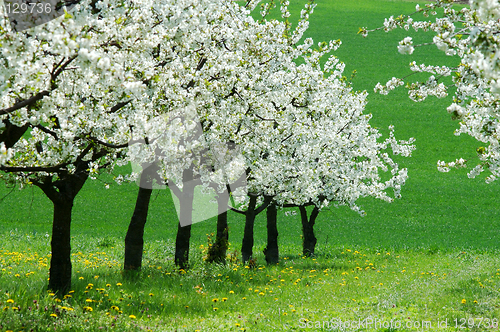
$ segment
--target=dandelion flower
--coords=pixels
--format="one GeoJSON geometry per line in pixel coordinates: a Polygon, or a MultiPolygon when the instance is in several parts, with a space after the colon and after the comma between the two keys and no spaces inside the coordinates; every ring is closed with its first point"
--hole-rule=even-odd
{"type": "Polygon", "coordinates": [[[462,299],[461,303],[464,304],[466,304],[466,299],[462,299]]]}
{"type": "Polygon", "coordinates": [[[122,286],[122,283],[117,283],[116,286],[122,286]]]}
{"type": "Polygon", "coordinates": [[[134,315],[129,315],[129,318],[134,319],[136,319],[136,316],[134,315]]]}
{"type": "Polygon", "coordinates": [[[216,298],[212,299],[212,303],[213,301],[214,303],[218,301],[218,300],[219,299],[216,298]]]}
{"type": "Polygon", "coordinates": [[[229,291],[229,294],[234,294],[234,291],[230,290],[232,291],[229,291]]]}
{"type": "Polygon", "coordinates": [[[49,317],[57,317],[57,314],[53,313],[49,315],[51,316],[49,317]]]}
{"type": "Polygon", "coordinates": [[[13,299],[9,299],[8,298],[7,303],[14,303],[14,300],[13,299]]]}

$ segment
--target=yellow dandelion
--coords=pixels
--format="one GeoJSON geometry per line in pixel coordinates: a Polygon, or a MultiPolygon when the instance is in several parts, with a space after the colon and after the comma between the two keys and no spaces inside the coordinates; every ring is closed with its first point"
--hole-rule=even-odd
{"type": "Polygon", "coordinates": [[[214,306],[213,311],[217,311],[218,309],[219,308],[215,307],[214,306]]]}
{"type": "Polygon", "coordinates": [[[106,287],[111,287],[111,284],[107,283],[109,284],[106,284],[106,287]]]}
{"type": "Polygon", "coordinates": [[[464,304],[466,304],[466,299],[462,299],[461,303],[464,304]]]}
{"type": "Polygon", "coordinates": [[[93,310],[93,308],[88,306],[85,306],[82,308],[86,311],[92,312],[93,310]]]}
{"type": "Polygon", "coordinates": [[[212,299],[212,303],[213,301],[214,303],[218,301],[218,300],[219,299],[216,298],[212,299]]]}
{"type": "Polygon", "coordinates": [[[8,298],[7,303],[14,303],[14,300],[13,299],[9,299],[8,298]]]}
{"type": "Polygon", "coordinates": [[[244,300],[246,300],[246,297],[241,298],[244,300]]]}
{"type": "Polygon", "coordinates": [[[149,297],[150,295],[151,297],[155,295],[153,293],[149,293],[149,297]]]}
{"type": "Polygon", "coordinates": [[[223,302],[227,301],[227,298],[225,297],[223,298],[222,299],[223,302]]]}
{"type": "Polygon", "coordinates": [[[51,316],[49,317],[57,317],[57,314],[53,313],[49,315],[51,316]]]}
{"type": "Polygon", "coordinates": [[[92,299],[86,299],[87,304],[88,303],[92,303],[93,302],[92,299]]]}
{"type": "Polygon", "coordinates": [[[242,326],[238,323],[235,324],[236,327],[239,327],[242,326]]]}
{"type": "Polygon", "coordinates": [[[136,319],[136,316],[134,315],[129,315],[129,318],[134,319],[136,319]]]}
{"type": "Polygon", "coordinates": [[[260,292],[259,295],[261,295],[261,296],[266,294],[264,292],[260,292]]]}
{"type": "Polygon", "coordinates": [[[234,294],[234,291],[230,290],[232,291],[229,291],[229,294],[234,294]]]}
{"type": "Polygon", "coordinates": [[[476,300],[472,301],[476,304],[479,302],[476,300]]]}
{"type": "Polygon", "coordinates": [[[122,286],[122,283],[117,283],[116,286],[122,286]]]}

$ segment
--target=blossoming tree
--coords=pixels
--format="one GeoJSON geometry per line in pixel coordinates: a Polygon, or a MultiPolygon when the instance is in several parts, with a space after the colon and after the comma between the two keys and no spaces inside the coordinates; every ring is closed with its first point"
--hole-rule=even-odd
{"type": "Polygon", "coordinates": [[[101,171],[128,163],[127,151],[133,144],[149,140],[151,119],[188,105],[198,93],[195,82],[207,82],[213,71],[196,81],[196,73],[203,64],[203,43],[214,48],[223,48],[224,31],[213,31],[206,28],[217,23],[223,8],[230,14],[233,3],[206,1],[145,1],[116,2],[82,1],[69,13],[44,25],[18,33],[9,30],[8,20],[2,20],[0,39],[2,46],[0,53],[0,119],[4,125],[0,133],[2,179],[23,185],[38,185],[54,203],[54,216],[49,287],[56,291],[68,290],[71,279],[70,240],[71,211],[74,199],[88,177],[94,177],[101,171]]]}

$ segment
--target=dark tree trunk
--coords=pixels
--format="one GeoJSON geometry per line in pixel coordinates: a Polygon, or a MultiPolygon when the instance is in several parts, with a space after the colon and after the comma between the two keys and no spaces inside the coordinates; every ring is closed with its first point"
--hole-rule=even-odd
{"type": "Polygon", "coordinates": [[[303,237],[303,256],[310,257],[314,255],[315,247],[317,240],[314,233],[314,226],[316,218],[319,213],[319,209],[315,206],[311,213],[310,218],[308,218],[307,213],[305,206],[300,206],[299,209],[300,209],[302,225],[303,237]]]}
{"type": "Polygon", "coordinates": [[[257,196],[251,195],[249,205],[247,210],[245,214],[246,218],[245,223],[244,234],[242,244],[242,250],[241,248],[242,258],[243,262],[245,263],[251,259],[253,254],[254,236],[254,225],[256,214],[255,208],[256,206],[257,196]]]}
{"type": "Polygon", "coordinates": [[[220,195],[217,200],[218,204],[217,231],[215,243],[209,248],[208,253],[207,262],[214,262],[218,263],[225,264],[229,238],[228,235],[227,208],[229,197],[225,195],[220,195]]]}
{"type": "Polygon", "coordinates": [[[267,246],[264,250],[264,253],[267,264],[277,264],[279,261],[278,236],[277,223],[277,208],[275,204],[270,204],[267,208],[267,246]]]}
{"type": "Polygon", "coordinates": [[[71,247],[70,243],[71,235],[71,218],[73,203],[73,199],[69,198],[66,200],[59,200],[53,203],[54,207],[51,244],[51,259],[49,273],[49,283],[48,288],[53,291],[63,294],[70,290],[71,284],[72,267],[71,258],[71,247]]]}
{"type": "Polygon", "coordinates": [[[178,226],[178,230],[176,238],[175,259],[175,264],[181,269],[187,270],[189,267],[189,250],[191,231],[191,225],[183,226],[179,222],[178,226]]]}
{"type": "Polygon", "coordinates": [[[124,270],[138,270],[142,267],[142,262],[144,242],[143,238],[145,225],[147,220],[148,211],[150,199],[152,192],[152,181],[151,176],[148,172],[149,168],[145,168],[141,176],[140,185],[136,202],[135,209],[132,216],[125,239],[125,247],[124,270]]]}
{"type": "Polygon", "coordinates": [[[49,289],[59,294],[64,294],[70,289],[71,285],[72,264],[71,263],[71,247],[70,243],[71,237],[71,224],[73,203],[76,196],[82,187],[88,177],[87,169],[88,163],[84,162],[78,165],[74,174],[63,174],[58,181],[53,181],[51,177],[46,177],[43,182],[33,182],[42,189],[47,196],[52,201],[54,208],[51,247],[51,260],[49,272],[49,289]]]}
{"type": "Polygon", "coordinates": [[[193,180],[193,170],[185,170],[183,176],[183,190],[179,197],[180,209],[178,230],[176,238],[175,259],[175,264],[181,269],[185,270],[189,268],[189,251],[191,231],[193,208],[194,190],[198,182],[193,180]]]}

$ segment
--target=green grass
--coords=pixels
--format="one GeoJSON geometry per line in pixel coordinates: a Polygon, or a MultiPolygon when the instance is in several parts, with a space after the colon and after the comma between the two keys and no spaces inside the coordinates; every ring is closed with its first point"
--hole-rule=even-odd
{"type": "MultiPolygon", "coordinates": [[[[43,235],[29,236],[20,232],[3,233],[4,247],[22,242],[26,244],[22,251],[0,250],[0,331],[27,331],[99,331],[284,331],[301,330],[307,322],[371,320],[380,324],[404,324],[401,330],[416,331],[421,329],[403,327],[427,320],[435,328],[439,322],[448,321],[448,328],[440,331],[455,331],[455,325],[474,317],[476,326],[481,318],[493,319],[500,316],[499,286],[500,280],[498,252],[441,252],[434,249],[423,251],[410,250],[397,252],[335,247],[313,259],[307,259],[291,253],[300,251],[298,246],[284,245],[285,254],[279,266],[248,268],[235,261],[225,266],[202,263],[206,246],[197,246],[192,259],[193,267],[185,273],[176,269],[172,261],[172,241],[151,241],[147,243],[143,271],[134,275],[119,274],[122,258],[123,244],[105,241],[103,248],[101,239],[76,236],[74,242],[84,244],[82,251],[74,250],[73,257],[75,274],[72,291],[67,296],[57,297],[45,291],[49,255],[47,249],[49,239],[43,235]]],[[[381,331],[373,324],[362,331],[381,331]]],[[[314,328],[307,330],[322,331],[332,330],[314,328]]]]}
{"type": "MultiPolygon", "coordinates": [[[[301,233],[299,215],[287,216],[280,210],[278,220],[280,251],[286,258],[280,266],[254,270],[204,265],[200,245],[207,245],[207,233],[215,231],[215,219],[193,225],[192,250],[193,270],[184,275],[175,274],[172,263],[177,217],[168,191],[154,191],[145,233],[146,249],[146,267],[137,280],[127,280],[120,274],[123,257],[123,240],[133,210],[138,187],[134,184],[113,185],[112,176],[104,175],[97,181],[88,181],[76,199],[73,215],[73,253],[81,252],[86,259],[92,253],[99,258],[99,267],[87,267],[75,256],[74,297],[67,303],[76,311],[50,318],[57,305],[44,291],[48,268],[33,261],[14,262],[12,252],[36,253],[48,259],[52,215],[51,203],[38,188],[16,189],[0,202],[0,222],[3,240],[0,248],[0,307],[21,305],[20,313],[9,309],[0,312],[0,331],[6,330],[23,315],[22,322],[35,321],[40,331],[57,320],[57,332],[69,329],[95,331],[100,325],[110,330],[111,318],[105,315],[113,302],[123,311],[115,323],[115,330],[130,330],[148,327],[156,331],[236,330],[242,327],[249,331],[300,330],[299,318],[303,317],[314,321],[336,317],[344,319],[374,317],[386,320],[406,316],[414,320],[440,320],[466,317],[499,318],[498,301],[499,238],[500,222],[496,200],[500,191],[496,182],[486,186],[483,177],[468,179],[465,170],[437,173],[436,161],[474,158],[479,143],[468,137],[454,137],[453,132],[458,126],[444,109],[451,103],[451,96],[442,100],[432,98],[420,103],[410,101],[404,88],[385,96],[371,94],[377,82],[384,83],[394,76],[401,77],[409,73],[408,63],[414,60],[431,64],[455,64],[458,58],[448,58],[432,46],[419,49],[411,56],[399,55],[396,43],[408,34],[402,31],[372,33],[365,39],[356,34],[360,26],[379,27],[387,16],[412,12],[417,2],[380,0],[319,1],[307,33],[316,42],[340,38],[344,44],[335,54],[346,63],[346,77],[355,69],[358,73],[352,82],[354,89],[370,91],[366,113],[373,113],[372,123],[386,133],[390,123],[395,126],[397,139],[415,137],[417,149],[411,158],[397,158],[400,165],[408,168],[410,178],[402,191],[403,198],[390,204],[364,198],[358,202],[368,214],[363,219],[345,207],[332,207],[321,212],[316,223],[318,257],[316,261],[300,258],[301,233]],[[86,298],[103,300],[106,292],[112,303],[92,302],[93,312],[82,313],[86,298]],[[118,282],[123,283],[124,293],[133,296],[120,306],[118,282]],[[26,311],[33,300],[39,301],[40,310],[26,311]],[[262,297],[247,289],[268,289],[262,297]],[[210,299],[228,297],[228,301],[215,304],[210,299]],[[204,288],[205,296],[195,293],[197,284],[204,288]],[[366,260],[374,264],[375,269],[364,270],[366,260]],[[85,285],[94,282],[94,288],[85,294],[85,285]],[[280,288],[277,281],[267,282],[284,277],[285,283],[280,288]],[[355,249],[367,257],[352,256],[355,249]],[[312,269],[317,270],[316,277],[308,278],[312,269]],[[15,300],[15,304],[6,304],[8,297],[15,300]],[[299,278],[303,279],[297,286],[291,282],[299,278]],[[111,183],[110,189],[104,189],[104,183],[111,183]],[[95,288],[103,288],[107,291],[101,294],[95,288]],[[353,272],[359,264],[363,271],[353,272]],[[135,320],[127,318],[131,314],[138,316],[135,320]],[[293,266],[296,273],[285,269],[293,266]]],[[[254,251],[260,265],[264,262],[262,252],[266,241],[265,214],[257,216],[254,251]]],[[[240,249],[244,220],[240,215],[229,213],[231,248],[240,249]]],[[[418,42],[430,41],[432,35],[420,34],[414,39],[418,42]]],[[[293,1],[291,7],[294,14],[300,10],[299,1],[293,1]]],[[[11,190],[0,186],[0,198],[11,190]]]]}

